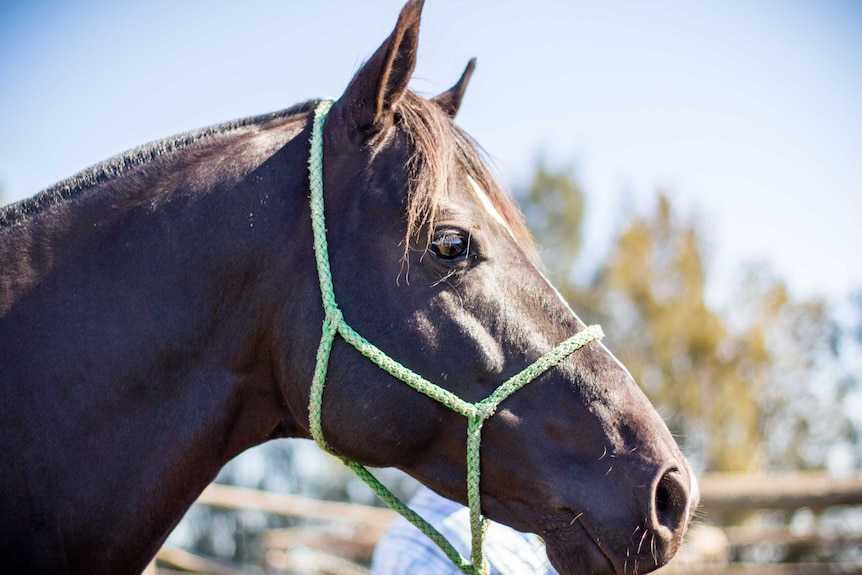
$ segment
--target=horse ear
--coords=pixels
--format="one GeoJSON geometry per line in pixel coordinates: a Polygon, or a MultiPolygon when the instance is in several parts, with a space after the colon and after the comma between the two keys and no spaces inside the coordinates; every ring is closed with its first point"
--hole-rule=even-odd
{"type": "Polygon", "coordinates": [[[476,62],[476,58],[471,58],[457,83],[451,88],[435,97],[431,100],[436,104],[448,115],[452,118],[456,116],[459,109],[465,92],[470,79],[475,69],[476,62]]]}
{"type": "Polygon", "coordinates": [[[338,117],[345,122],[352,135],[357,136],[364,140],[384,131],[391,125],[395,108],[406,90],[416,62],[420,18],[424,0],[411,0],[403,7],[394,30],[373,55],[358,71],[335,106],[339,112],[338,117]]]}

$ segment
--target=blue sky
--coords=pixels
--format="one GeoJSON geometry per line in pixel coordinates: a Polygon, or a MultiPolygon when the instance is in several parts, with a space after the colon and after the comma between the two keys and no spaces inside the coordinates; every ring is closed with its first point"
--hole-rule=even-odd
{"type": "MultiPolygon", "coordinates": [[[[604,255],[622,214],[650,207],[657,189],[666,191],[682,211],[706,223],[710,260],[720,285],[731,286],[744,262],[766,262],[801,295],[823,294],[838,300],[862,283],[862,2],[774,1],[748,2],[591,2],[539,0],[534,2],[427,0],[414,88],[430,95],[448,88],[472,55],[479,63],[458,120],[491,155],[507,187],[525,181],[540,149],[556,165],[573,163],[589,197],[585,245],[593,265],[604,255]]],[[[371,54],[395,24],[401,0],[319,1],[172,2],[156,0],[138,4],[88,1],[5,2],[0,10],[0,181],[5,202],[21,199],[87,166],[145,142],[222,121],[279,109],[309,98],[339,95],[360,63],[371,54]]]]}

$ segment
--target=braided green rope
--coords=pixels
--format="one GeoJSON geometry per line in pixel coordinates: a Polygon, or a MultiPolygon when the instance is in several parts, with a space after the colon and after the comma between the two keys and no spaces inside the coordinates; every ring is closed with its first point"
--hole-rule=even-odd
{"type": "Polygon", "coordinates": [[[466,575],[487,575],[490,567],[481,550],[488,522],[481,514],[480,485],[480,459],[481,431],[484,421],[493,415],[500,403],[513,393],[558,364],[581,347],[604,336],[599,325],[589,326],[563,342],[520,372],[507,380],[485,399],[476,403],[466,402],[451,392],[427,380],[396,361],[365,339],[347,324],[336,302],[328,257],[323,196],[323,124],[333,101],[325,100],[319,103],[315,111],[310,145],[309,174],[311,195],[310,200],[316,262],[325,316],[309,399],[309,425],[312,436],[321,448],[340,457],[385,503],[412,523],[440,547],[449,559],[466,575]],[[467,495],[471,529],[471,561],[466,560],[441,533],[401,501],[363,466],[334,452],[324,438],[322,426],[322,400],[330,356],[336,334],[387,373],[468,419],[467,444],[467,495]]]}

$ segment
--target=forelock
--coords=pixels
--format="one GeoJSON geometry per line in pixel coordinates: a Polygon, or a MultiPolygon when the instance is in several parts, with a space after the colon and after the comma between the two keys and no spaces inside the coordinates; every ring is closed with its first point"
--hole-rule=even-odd
{"type": "Polygon", "coordinates": [[[449,189],[452,177],[462,169],[485,191],[490,201],[503,218],[519,245],[529,252],[534,252],[534,245],[519,210],[507,193],[498,185],[486,165],[478,144],[462,130],[435,104],[408,90],[398,104],[396,122],[407,135],[412,148],[407,169],[409,181],[409,195],[407,215],[407,243],[425,226],[433,228],[439,205],[449,189]]]}

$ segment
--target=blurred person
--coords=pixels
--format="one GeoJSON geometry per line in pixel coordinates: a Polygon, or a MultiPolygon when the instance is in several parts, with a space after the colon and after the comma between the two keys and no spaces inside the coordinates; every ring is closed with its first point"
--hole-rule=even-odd
{"type": "MultiPolygon", "coordinates": [[[[434,542],[403,517],[397,517],[375,549],[372,561],[372,575],[459,575],[460,571],[434,542]]],[[[523,533],[490,520],[483,548],[490,567],[490,575],[558,575],[548,561],[544,543],[536,534],[523,533]]],[[[410,501],[408,505],[447,538],[462,556],[470,557],[471,537],[469,509],[439,495],[423,486],[410,501]]]]}

